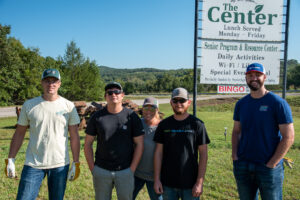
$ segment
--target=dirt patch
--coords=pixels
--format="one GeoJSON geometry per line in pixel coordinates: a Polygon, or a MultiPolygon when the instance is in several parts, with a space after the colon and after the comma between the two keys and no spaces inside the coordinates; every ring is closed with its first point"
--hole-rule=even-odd
{"type": "Polygon", "coordinates": [[[222,104],[228,104],[235,103],[241,98],[239,97],[232,97],[228,98],[220,98],[205,100],[198,100],[197,102],[197,106],[201,107],[206,106],[210,106],[222,104]]]}

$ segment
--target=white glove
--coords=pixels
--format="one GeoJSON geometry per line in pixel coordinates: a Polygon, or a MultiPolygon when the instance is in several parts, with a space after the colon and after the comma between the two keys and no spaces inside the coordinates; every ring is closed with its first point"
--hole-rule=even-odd
{"type": "Polygon", "coordinates": [[[7,158],[9,159],[5,159],[6,166],[5,171],[6,176],[9,178],[14,178],[16,177],[15,170],[15,158],[7,158]]]}
{"type": "Polygon", "coordinates": [[[77,179],[79,177],[80,171],[80,162],[73,162],[71,167],[68,173],[68,179],[69,181],[73,181],[77,179]]]}

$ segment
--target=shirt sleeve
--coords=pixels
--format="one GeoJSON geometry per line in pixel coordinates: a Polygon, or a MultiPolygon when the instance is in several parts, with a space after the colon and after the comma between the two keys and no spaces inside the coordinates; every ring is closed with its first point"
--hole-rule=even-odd
{"type": "Polygon", "coordinates": [[[164,142],[164,140],[162,132],[163,128],[162,130],[162,124],[160,124],[162,123],[158,124],[158,126],[155,132],[154,138],[153,139],[156,143],[160,143],[163,144],[164,142]]]}
{"type": "Polygon", "coordinates": [[[30,122],[29,121],[27,114],[27,103],[25,102],[22,107],[21,110],[18,121],[18,124],[22,126],[28,126],[30,122]]]}
{"type": "Polygon", "coordinates": [[[91,117],[88,121],[88,123],[86,128],[85,133],[92,136],[96,136],[97,134],[96,123],[96,119],[97,113],[96,113],[91,116],[91,117]]]}
{"type": "Polygon", "coordinates": [[[286,101],[284,100],[282,100],[277,109],[277,120],[279,124],[282,124],[293,123],[292,113],[290,107],[286,101]]]}
{"type": "Polygon", "coordinates": [[[197,138],[196,140],[197,144],[197,145],[201,145],[208,144],[210,143],[210,139],[209,139],[205,125],[199,121],[196,123],[198,123],[197,138]]]}
{"type": "Polygon", "coordinates": [[[133,137],[135,137],[139,136],[144,135],[145,132],[144,129],[142,122],[138,115],[137,115],[134,111],[131,115],[133,131],[133,134],[132,132],[133,137]]]}
{"type": "Polygon", "coordinates": [[[76,108],[73,104],[73,107],[70,113],[69,125],[75,125],[80,123],[80,119],[77,112],[76,108]]]}
{"type": "Polygon", "coordinates": [[[235,106],[234,111],[233,120],[236,121],[240,121],[239,110],[239,106],[240,108],[239,104],[240,106],[239,102],[240,101],[238,101],[235,106]]]}

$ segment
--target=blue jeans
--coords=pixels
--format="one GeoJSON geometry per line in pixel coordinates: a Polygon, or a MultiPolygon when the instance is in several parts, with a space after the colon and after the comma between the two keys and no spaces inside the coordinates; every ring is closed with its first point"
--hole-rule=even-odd
{"type": "Polygon", "coordinates": [[[47,175],[48,185],[48,192],[49,200],[63,200],[65,191],[69,165],[68,165],[61,167],[49,169],[38,169],[25,165],[22,171],[21,178],[19,185],[17,197],[17,200],[35,200],[38,195],[41,184],[46,175],[47,175]]]}
{"type": "Polygon", "coordinates": [[[283,162],[279,163],[276,167],[272,169],[267,167],[263,164],[257,164],[245,161],[233,161],[233,166],[234,174],[236,181],[239,195],[241,200],[252,200],[257,199],[258,190],[259,190],[262,200],[282,200],[282,186],[284,177],[284,173],[283,162]]]}
{"type": "Polygon", "coordinates": [[[117,188],[116,189],[118,200],[132,200],[132,196],[134,187],[134,175],[130,168],[118,171],[111,171],[101,168],[96,165],[95,165],[93,170],[92,171],[94,188],[95,192],[95,199],[98,200],[110,200],[112,195],[112,191],[115,186],[117,188]]]}
{"type": "Polygon", "coordinates": [[[163,200],[162,195],[159,195],[155,193],[153,185],[154,185],[154,182],[152,181],[148,181],[135,176],[134,179],[134,187],[133,196],[133,200],[135,200],[135,199],[139,192],[143,187],[146,184],[149,196],[151,200],[163,200]]]}
{"type": "Polygon", "coordinates": [[[163,200],[179,200],[180,197],[181,199],[182,200],[198,200],[201,198],[197,197],[193,197],[192,193],[192,189],[182,189],[172,188],[165,186],[163,186],[163,200]]]}

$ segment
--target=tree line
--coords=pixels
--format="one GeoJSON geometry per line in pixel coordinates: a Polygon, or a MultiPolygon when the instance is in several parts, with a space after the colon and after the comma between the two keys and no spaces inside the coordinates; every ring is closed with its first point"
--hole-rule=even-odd
{"type": "Polygon", "coordinates": [[[41,75],[44,69],[55,68],[60,71],[62,79],[62,83],[59,94],[71,100],[85,100],[90,101],[98,99],[103,96],[103,82],[100,76],[100,70],[95,61],[90,61],[89,58],[85,58],[73,40],[67,46],[64,56],[60,56],[56,59],[49,57],[43,57],[41,56],[38,48],[25,48],[19,40],[9,36],[11,30],[10,26],[2,26],[0,23],[0,105],[5,105],[22,104],[27,99],[41,95],[41,75]]]}
{"type": "MultiPolygon", "coordinates": [[[[0,106],[7,105],[21,104],[27,99],[32,98],[41,94],[41,87],[40,83],[43,70],[49,68],[55,68],[60,71],[62,79],[62,83],[59,94],[73,101],[77,100],[96,101],[103,99],[104,91],[104,85],[110,81],[117,81],[121,83],[126,94],[146,93],[170,93],[175,87],[183,87],[192,93],[193,89],[193,69],[164,70],[151,68],[127,69],[117,69],[104,66],[98,66],[96,62],[84,56],[73,40],[67,44],[65,54],[56,58],[41,56],[38,48],[25,48],[19,40],[9,36],[11,30],[11,26],[4,26],[0,24],[0,106]]],[[[300,64],[295,60],[289,60],[288,64],[287,87],[297,89],[300,85],[300,64]]],[[[216,92],[216,85],[208,84],[198,84],[197,89],[197,93],[211,92],[216,92]]],[[[282,88],[282,84],[266,87],[271,90],[277,90],[282,88]]],[[[198,69],[197,83],[201,82],[199,81],[200,69],[198,69]]],[[[281,75],[282,73],[282,64],[281,62],[281,75]]]]}

